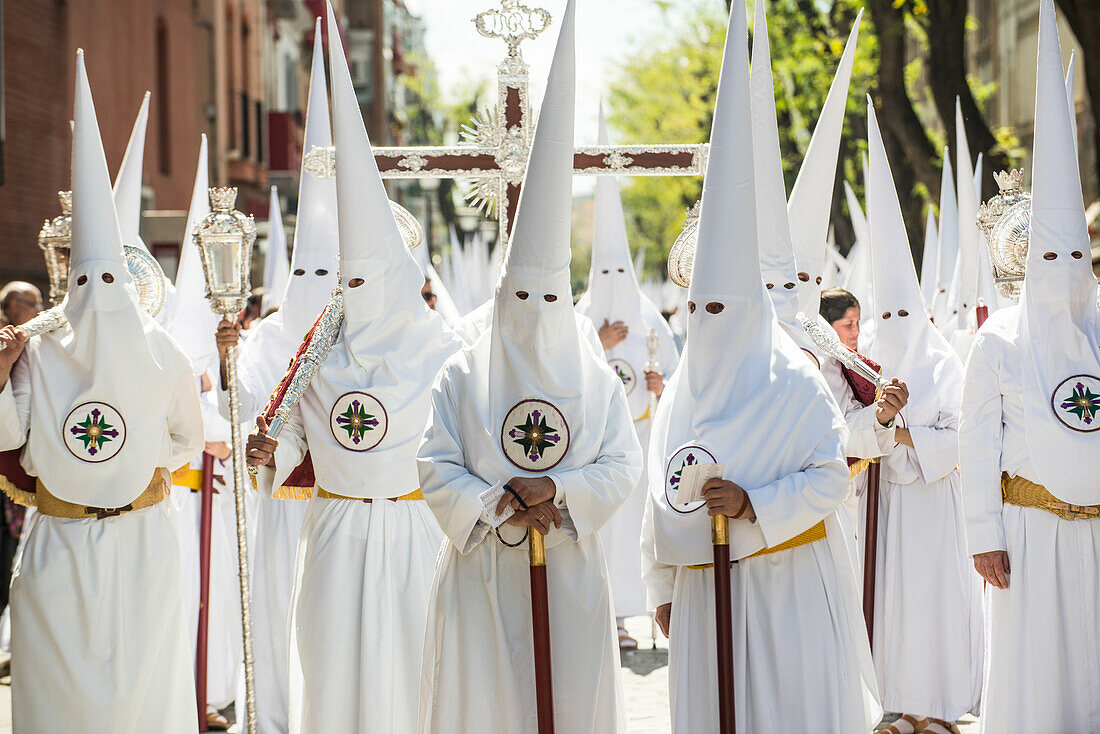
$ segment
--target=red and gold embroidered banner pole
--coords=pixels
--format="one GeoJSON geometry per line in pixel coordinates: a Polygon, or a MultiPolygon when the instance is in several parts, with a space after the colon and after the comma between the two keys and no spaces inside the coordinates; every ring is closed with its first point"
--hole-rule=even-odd
{"type": "Polygon", "coordinates": [[[533,528],[529,528],[529,551],[531,596],[533,631],[536,702],[538,734],[554,734],[554,724],[551,655],[551,642],[549,622],[547,577],[546,572],[544,536],[533,528]]]}
{"type": "Polygon", "coordinates": [[[716,636],[716,650],[718,674],[719,718],[719,734],[735,734],[735,698],[733,672],[733,650],[729,544],[728,519],[725,515],[716,515],[711,518],[712,532],[716,636]]]}
{"type": "Polygon", "coordinates": [[[211,454],[203,452],[202,478],[201,491],[199,553],[199,599],[196,653],[196,691],[200,732],[208,730],[206,722],[207,696],[207,675],[211,550],[212,504],[214,469],[214,458],[211,454]]]}
{"type": "Polygon", "coordinates": [[[869,464],[867,470],[867,497],[865,505],[866,513],[864,537],[865,541],[864,554],[863,609],[869,642],[873,646],[876,568],[877,560],[877,532],[879,508],[880,463],[876,460],[869,464]]]}

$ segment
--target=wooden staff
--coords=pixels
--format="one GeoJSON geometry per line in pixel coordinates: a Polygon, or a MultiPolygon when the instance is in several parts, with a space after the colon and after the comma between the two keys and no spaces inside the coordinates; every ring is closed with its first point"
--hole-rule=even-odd
{"type": "Polygon", "coordinates": [[[548,598],[544,540],[543,535],[533,528],[529,529],[529,552],[536,694],[536,705],[538,734],[554,734],[554,726],[551,657],[551,643],[549,623],[548,598]]]}
{"type": "Polygon", "coordinates": [[[979,303],[976,309],[976,320],[977,328],[980,329],[989,316],[989,310],[987,305],[979,299],[979,303]]]}
{"type": "Polygon", "coordinates": [[[879,488],[880,466],[879,461],[873,461],[867,467],[867,493],[865,527],[864,577],[863,582],[863,609],[869,642],[873,648],[874,611],[875,605],[875,582],[877,558],[877,530],[879,510],[879,488]]]}
{"type": "Polygon", "coordinates": [[[211,551],[212,502],[214,471],[214,458],[211,454],[203,452],[200,516],[199,560],[199,599],[196,653],[196,690],[199,726],[199,732],[207,731],[206,717],[207,701],[206,697],[207,686],[208,629],[211,551]]]}
{"type": "Polygon", "coordinates": [[[718,675],[719,713],[719,734],[735,734],[735,699],[733,673],[733,651],[728,518],[724,515],[714,515],[712,519],[712,542],[713,546],[716,635],[716,648],[718,675]]]}

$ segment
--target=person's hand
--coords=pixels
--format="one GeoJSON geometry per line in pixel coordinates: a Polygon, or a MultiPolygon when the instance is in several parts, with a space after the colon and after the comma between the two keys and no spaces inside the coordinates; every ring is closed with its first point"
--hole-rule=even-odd
{"type": "Polygon", "coordinates": [[[623,341],[628,334],[628,327],[621,321],[617,321],[613,323],[609,323],[608,319],[605,319],[603,324],[598,331],[599,338],[604,349],[606,350],[610,349],[623,341]]]}
{"type": "Polygon", "coordinates": [[[985,581],[999,589],[1007,589],[1009,584],[1010,566],[1007,552],[998,550],[976,554],[972,557],[975,568],[985,581]]]}
{"type": "Polygon", "coordinates": [[[278,444],[277,440],[267,435],[268,427],[267,422],[263,416],[256,417],[257,432],[252,434],[248,437],[246,448],[246,463],[251,466],[274,465],[274,454],[278,444]]]}
{"type": "Polygon", "coordinates": [[[659,397],[662,395],[664,387],[663,373],[646,370],[644,373],[646,380],[647,391],[654,393],[659,397]]]}
{"type": "Polygon", "coordinates": [[[240,332],[242,327],[240,323],[233,323],[227,320],[222,319],[216,331],[216,341],[219,352],[224,352],[229,348],[238,345],[240,332]]]}
{"type": "Polygon", "coordinates": [[[227,443],[223,441],[212,442],[206,441],[204,452],[222,461],[227,460],[232,454],[232,447],[227,443]]]}
{"type": "Polygon", "coordinates": [[[27,337],[21,328],[8,325],[0,329],[0,343],[4,348],[0,352],[0,385],[5,384],[12,368],[24,349],[27,337]]]}
{"type": "Polygon", "coordinates": [[[909,392],[906,384],[897,378],[893,378],[883,390],[882,394],[876,402],[876,418],[881,425],[888,426],[898,413],[908,402],[909,392]]]}
{"type": "Polygon", "coordinates": [[[553,500],[555,493],[555,486],[552,480],[547,477],[532,477],[528,478],[514,477],[506,482],[505,486],[510,488],[515,492],[515,496],[506,489],[504,495],[498,503],[496,510],[497,515],[501,514],[509,504],[518,512],[532,508],[538,504],[553,500]]]}
{"type": "Polygon", "coordinates": [[[711,478],[703,486],[702,491],[710,516],[724,515],[734,519],[746,519],[753,520],[756,516],[747,492],[737,484],[721,478],[711,478]]]}
{"type": "Polygon", "coordinates": [[[669,636],[669,629],[671,618],[671,602],[658,606],[655,612],[655,620],[662,633],[667,639],[669,636]]]}
{"type": "Polygon", "coordinates": [[[528,510],[516,512],[504,522],[517,527],[529,527],[544,535],[548,534],[552,526],[560,528],[562,524],[562,517],[559,509],[550,500],[533,506],[528,510]]]}

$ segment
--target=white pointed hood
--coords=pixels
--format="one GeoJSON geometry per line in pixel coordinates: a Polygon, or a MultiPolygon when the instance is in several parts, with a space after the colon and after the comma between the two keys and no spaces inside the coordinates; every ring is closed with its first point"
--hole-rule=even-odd
{"type": "Polygon", "coordinates": [[[786,195],[776,113],[770,49],[764,3],[759,1],[756,5],[753,41],[751,55],[750,92],[757,228],[761,272],[779,323],[793,340],[816,361],[815,346],[799,323],[798,270],[788,217],[786,195]]]}
{"type": "MultiPolygon", "coordinates": [[[[654,510],[657,561],[678,566],[711,561],[710,522],[702,503],[685,506],[673,503],[682,465],[715,461],[727,465],[726,476],[751,492],[804,467],[812,451],[842,421],[819,371],[780,327],[761,277],[748,65],[746,12],[743,0],[732,4],[716,98],[689,294],[688,341],[678,370],[669,383],[657,411],[648,467],[654,510]],[[795,412],[781,406],[799,405],[795,412]]],[[[774,527],[731,520],[731,558],[740,558],[793,536],[774,527]]]]}
{"type": "Polygon", "coordinates": [[[882,366],[884,373],[902,379],[909,387],[910,399],[902,415],[908,423],[915,426],[931,425],[944,406],[958,405],[962,393],[963,365],[946,339],[927,317],[924,300],[917,278],[900,204],[873,106],[868,98],[868,139],[870,168],[867,195],[872,247],[872,265],[876,310],[876,334],[871,357],[882,366]]]}
{"type": "Polygon", "coordinates": [[[214,335],[220,318],[211,308],[206,296],[206,285],[200,254],[192,234],[210,212],[207,138],[202,134],[200,145],[192,196],[183,238],[170,313],[165,320],[165,328],[176,340],[191,361],[193,371],[196,376],[218,369],[218,354],[214,335]]]}
{"type": "Polygon", "coordinates": [[[114,184],[113,197],[124,244],[148,250],[139,235],[142,194],[142,177],[150,94],[146,92],[138,112],[127,147],[114,184]]]}
{"type": "MultiPolygon", "coordinates": [[[[589,318],[597,330],[605,320],[611,323],[622,320],[629,330],[624,340],[605,352],[606,358],[623,382],[633,419],[640,420],[648,410],[649,394],[644,388],[645,365],[649,360],[646,339],[649,323],[663,326],[658,336],[671,342],[672,335],[653,302],[643,294],[637,278],[637,272],[629,251],[625,222],[617,179],[610,176],[600,176],[596,184],[592,258],[587,292],[577,302],[576,312],[589,318]]],[[[599,113],[598,145],[609,145],[602,104],[599,113]]]]}
{"type": "Polygon", "coordinates": [[[42,383],[31,395],[31,428],[26,449],[34,456],[50,458],[34,461],[40,477],[51,493],[69,502],[96,507],[123,507],[146,488],[161,460],[166,441],[165,419],[174,387],[187,365],[181,353],[161,349],[170,342],[151,318],[139,309],[133,283],[126,266],[108,171],[82,53],[77,51],[72,166],[72,235],[69,288],[63,307],[70,326],[40,337],[38,354],[42,383]]]}
{"type": "Polygon", "coordinates": [[[931,312],[935,290],[939,251],[938,246],[939,236],[934,212],[930,205],[926,221],[924,247],[920,277],[920,284],[926,308],[931,312]]]}
{"type": "MultiPolygon", "coordinates": [[[[328,426],[329,430],[307,435],[318,485],[338,494],[360,498],[378,498],[404,494],[419,486],[414,455],[428,416],[431,384],[444,361],[460,345],[435,312],[429,311],[420,293],[424,278],[403,241],[388,200],[365,129],[331,5],[328,16],[333,138],[336,151],[336,188],[341,285],[344,301],[344,317],[340,332],[328,356],[299,405],[307,426],[328,426]],[[346,477],[359,478],[350,484],[346,477]]],[[[289,471],[290,466],[278,472],[275,481],[280,484],[289,471]]]]}
{"type": "Polygon", "coordinates": [[[572,423],[584,423],[583,385],[590,380],[590,372],[603,376],[607,363],[596,366],[597,359],[586,349],[582,350],[571,294],[570,271],[570,241],[575,109],[575,6],[571,0],[565,10],[541,108],[514,225],[496,293],[491,330],[490,376],[492,413],[501,420],[517,401],[536,397],[553,403],[572,423]]]}
{"type": "Polygon", "coordinates": [[[1032,182],[1031,234],[1021,301],[1020,344],[1023,358],[1025,425],[1028,453],[1042,484],[1059,499],[1076,505],[1100,504],[1100,484],[1095,480],[1100,466],[1100,346],[1100,316],[1097,305],[1097,282],[1091,268],[1090,245],[1085,219],[1080,175],[1062,76],[1061,54],[1053,0],[1041,0],[1038,47],[1032,182]]]}
{"type": "Polygon", "coordinates": [[[1078,148],[1075,94],[1075,48],[1071,53],[1070,59],[1066,71],[1065,82],[1067,101],[1070,117],[1071,134],[1075,150],[1078,148]]]}
{"type": "MultiPolygon", "coordinates": [[[[301,338],[310,328],[329,300],[338,283],[339,251],[336,182],[333,177],[317,178],[306,170],[303,162],[299,177],[298,206],[295,224],[294,247],[290,264],[290,274],[282,299],[281,313],[282,330],[294,338],[301,338]]],[[[332,139],[320,18],[315,21],[314,43],[303,145],[305,151],[332,146],[332,139]]]]}
{"type": "Polygon", "coordinates": [[[265,261],[264,288],[265,293],[262,304],[262,312],[281,306],[289,278],[290,267],[287,252],[287,243],[277,187],[272,186],[270,191],[269,224],[265,261]]]}
{"type": "Polygon", "coordinates": [[[949,329],[972,335],[974,326],[974,311],[977,304],[981,254],[980,233],[975,224],[978,210],[978,203],[974,188],[974,173],[959,100],[956,98],[956,131],[957,135],[956,188],[958,200],[958,252],[955,276],[952,283],[949,329]]]}
{"type": "Polygon", "coordinates": [[[937,326],[946,333],[950,328],[950,318],[952,314],[952,306],[950,300],[950,289],[955,277],[959,247],[959,215],[953,170],[950,160],[949,148],[945,146],[943,156],[943,166],[941,180],[938,256],[932,305],[933,318],[937,326]]]}
{"type": "Polygon", "coordinates": [[[787,204],[798,272],[797,286],[799,310],[808,315],[817,314],[826,260],[825,247],[832,207],[834,186],[847,100],[863,10],[857,15],[794,184],[787,204]]]}

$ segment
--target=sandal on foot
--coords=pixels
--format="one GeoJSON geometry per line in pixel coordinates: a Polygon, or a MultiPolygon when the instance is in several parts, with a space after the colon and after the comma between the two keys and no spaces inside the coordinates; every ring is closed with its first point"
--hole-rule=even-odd
{"type": "Polygon", "coordinates": [[[903,714],[898,720],[883,729],[878,730],[878,734],[919,734],[925,731],[926,727],[930,724],[930,719],[926,718],[918,719],[910,714],[903,714]]]}
{"type": "Polygon", "coordinates": [[[208,707],[206,714],[206,721],[207,729],[213,731],[227,731],[230,725],[228,718],[212,707],[208,707]]]}
{"type": "Polygon", "coordinates": [[[620,627],[618,630],[618,639],[619,649],[622,651],[632,651],[638,648],[638,641],[630,635],[624,628],[620,627]]]}
{"type": "Polygon", "coordinates": [[[961,734],[960,730],[954,722],[950,722],[941,719],[931,718],[928,725],[924,730],[925,734],[961,734]]]}

